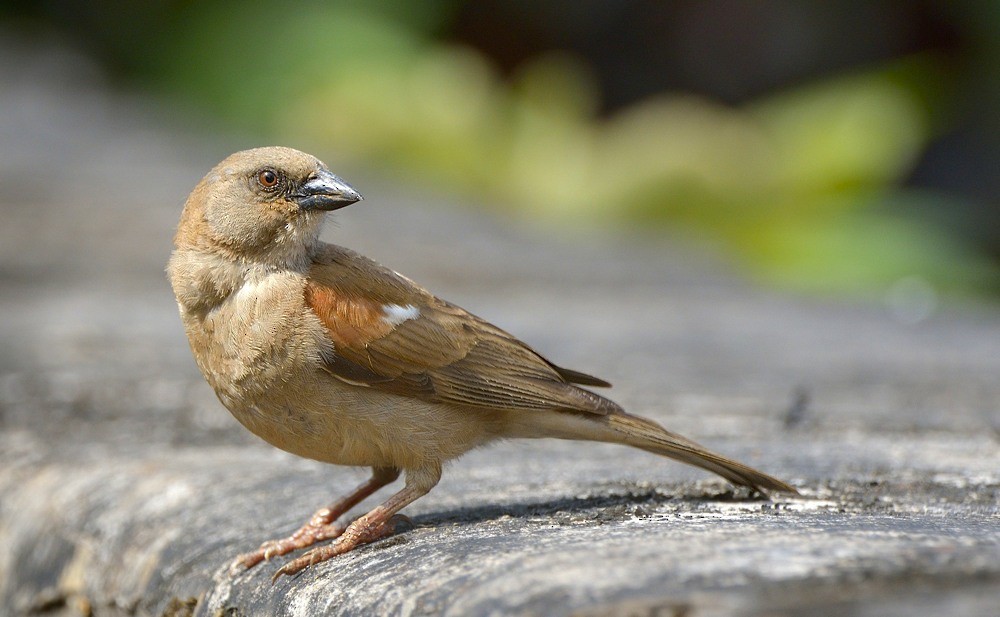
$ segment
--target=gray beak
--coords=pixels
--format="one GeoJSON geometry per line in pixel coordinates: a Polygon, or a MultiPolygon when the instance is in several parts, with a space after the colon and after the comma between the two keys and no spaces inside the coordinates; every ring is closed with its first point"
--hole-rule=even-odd
{"type": "Polygon", "coordinates": [[[362,200],[362,195],[337,176],[325,170],[320,170],[311,178],[305,182],[293,196],[302,210],[318,210],[329,211],[338,209],[362,200]]]}

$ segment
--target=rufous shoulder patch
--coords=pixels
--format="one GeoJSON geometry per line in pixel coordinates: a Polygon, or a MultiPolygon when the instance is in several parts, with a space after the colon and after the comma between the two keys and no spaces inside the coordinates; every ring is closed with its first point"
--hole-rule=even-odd
{"type": "Polygon", "coordinates": [[[314,312],[326,328],[335,346],[339,346],[360,349],[370,342],[385,336],[395,328],[394,324],[385,318],[383,304],[365,298],[351,295],[332,288],[310,282],[305,285],[304,294],[306,303],[314,312]]]}

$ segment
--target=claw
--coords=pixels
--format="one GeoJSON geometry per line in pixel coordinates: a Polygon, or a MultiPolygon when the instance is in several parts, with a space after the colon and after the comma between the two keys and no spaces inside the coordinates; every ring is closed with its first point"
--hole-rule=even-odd
{"type": "Polygon", "coordinates": [[[238,573],[237,566],[242,565],[245,569],[249,569],[261,563],[296,550],[309,547],[320,541],[336,538],[343,534],[346,528],[343,524],[332,524],[314,525],[312,521],[285,539],[266,541],[255,551],[238,556],[229,571],[234,574],[238,573]]]}
{"type": "Polygon", "coordinates": [[[393,534],[398,534],[410,531],[416,528],[416,525],[409,516],[401,514],[396,514],[389,519],[387,525],[391,526],[393,534]]]}
{"type": "Polygon", "coordinates": [[[278,570],[272,579],[272,583],[283,575],[293,575],[311,566],[328,560],[336,556],[349,552],[362,545],[395,535],[399,526],[413,525],[409,518],[401,515],[395,515],[387,520],[380,522],[373,522],[362,517],[351,524],[335,543],[314,548],[303,555],[287,563],[278,570]]]}

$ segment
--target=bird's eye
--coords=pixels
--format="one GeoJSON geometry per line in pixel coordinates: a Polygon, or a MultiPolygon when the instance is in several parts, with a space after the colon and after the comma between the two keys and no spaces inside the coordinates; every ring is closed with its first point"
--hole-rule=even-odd
{"type": "Polygon", "coordinates": [[[273,188],[279,184],[279,176],[274,170],[266,169],[259,172],[257,178],[258,182],[265,188],[273,188]]]}

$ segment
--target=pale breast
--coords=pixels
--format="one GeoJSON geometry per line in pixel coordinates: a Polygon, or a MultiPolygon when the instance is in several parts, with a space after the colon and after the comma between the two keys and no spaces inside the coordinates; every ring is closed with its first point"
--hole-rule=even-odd
{"type": "Polygon", "coordinates": [[[314,335],[303,327],[303,277],[291,273],[269,274],[257,280],[246,282],[218,306],[200,316],[185,321],[193,347],[197,344],[203,372],[219,393],[238,403],[250,403],[297,369],[311,363],[318,355],[314,335]]]}

